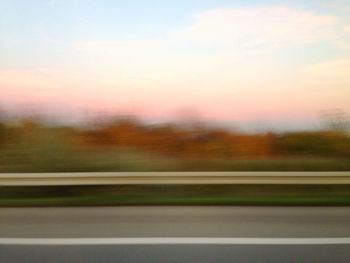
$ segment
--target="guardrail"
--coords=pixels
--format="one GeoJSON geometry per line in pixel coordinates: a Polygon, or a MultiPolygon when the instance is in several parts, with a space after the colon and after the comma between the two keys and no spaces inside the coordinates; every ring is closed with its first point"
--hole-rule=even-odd
{"type": "Polygon", "coordinates": [[[350,184],[350,171],[348,172],[104,172],[82,173],[4,173],[0,174],[0,186],[44,186],[75,185],[141,185],[145,184],[149,185],[156,184],[185,184],[189,185],[210,184],[287,184],[291,185],[296,184],[319,185],[323,184],[342,185],[350,184]]]}

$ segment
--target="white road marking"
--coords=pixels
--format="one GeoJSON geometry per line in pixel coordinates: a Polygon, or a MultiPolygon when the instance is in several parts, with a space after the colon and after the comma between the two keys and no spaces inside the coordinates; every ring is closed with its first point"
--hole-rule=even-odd
{"type": "Polygon", "coordinates": [[[313,238],[239,238],[203,237],[143,237],[141,238],[0,238],[0,245],[179,245],[183,244],[204,245],[327,245],[350,244],[350,237],[335,237],[313,238]]]}

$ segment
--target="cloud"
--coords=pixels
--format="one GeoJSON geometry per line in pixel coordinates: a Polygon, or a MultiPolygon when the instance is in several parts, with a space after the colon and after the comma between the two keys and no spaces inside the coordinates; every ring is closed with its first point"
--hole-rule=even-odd
{"type": "Polygon", "coordinates": [[[225,8],[210,10],[196,14],[192,24],[176,33],[178,37],[191,40],[197,42],[202,42],[212,44],[226,44],[244,47],[252,47],[266,45],[272,46],[309,43],[325,39],[333,38],[334,30],[338,22],[335,16],[319,14],[310,11],[281,6],[257,6],[255,7],[231,8],[225,8]]]}
{"type": "Polygon", "coordinates": [[[339,106],[350,110],[348,104],[350,81],[349,83],[350,59],[332,60],[319,51],[317,61],[330,60],[313,66],[306,55],[314,43],[336,44],[334,48],[350,47],[346,37],[347,26],[335,16],[321,14],[306,10],[280,6],[258,6],[256,7],[224,8],[205,11],[196,14],[188,25],[174,32],[169,32],[157,38],[123,39],[93,39],[89,41],[76,41],[71,52],[74,65],[70,64],[60,73],[43,74],[36,72],[0,72],[0,87],[7,87],[14,97],[24,93],[30,96],[40,96],[54,100],[58,99],[94,105],[151,105],[158,113],[186,105],[190,105],[211,116],[236,116],[240,114],[253,119],[254,116],[293,115],[303,116],[308,113],[327,107],[339,106]],[[302,50],[300,58],[291,58],[303,45],[308,47],[302,50]],[[72,78],[72,74],[79,77],[72,78]]]}
{"type": "Polygon", "coordinates": [[[8,70],[4,71],[0,71],[0,85],[4,88],[4,92],[11,92],[11,89],[19,89],[24,88],[30,92],[34,92],[49,88],[57,85],[50,77],[44,74],[34,74],[24,71],[13,71],[8,70]]]}
{"type": "Polygon", "coordinates": [[[317,2],[318,4],[327,8],[327,10],[334,11],[338,13],[342,13],[348,15],[349,10],[350,12],[350,8],[349,1],[347,0],[318,0],[317,2]]]}
{"type": "Polygon", "coordinates": [[[234,7],[219,8],[200,12],[193,15],[193,19],[187,26],[155,38],[127,39],[111,39],[86,41],[78,41],[73,44],[75,49],[90,56],[105,58],[100,61],[120,60],[127,65],[142,65],[142,70],[159,62],[162,70],[164,65],[175,64],[182,58],[200,60],[204,57],[234,57],[239,58],[244,57],[246,53],[270,51],[270,54],[282,48],[290,48],[317,43],[333,44],[337,48],[350,49],[347,33],[349,26],[345,24],[336,16],[317,13],[309,10],[284,6],[272,6],[234,7]]]}
{"type": "Polygon", "coordinates": [[[243,69],[247,71],[263,71],[268,66],[276,66],[277,54],[282,48],[288,49],[316,43],[331,44],[336,48],[347,50],[350,46],[345,35],[344,26],[337,17],[285,6],[256,6],[250,7],[220,8],[201,12],[194,15],[192,20],[187,26],[155,38],[127,39],[111,39],[86,41],[78,41],[73,44],[75,50],[78,50],[84,59],[85,66],[90,65],[94,70],[107,79],[107,75],[114,75],[129,81],[152,79],[193,77],[203,74],[215,75],[215,68],[220,67],[223,74],[230,68],[239,71],[243,69]],[[233,61],[240,62],[239,66],[233,65],[233,61]]]}
{"type": "MultiPolygon", "coordinates": [[[[309,87],[323,85],[321,79],[330,87],[345,80],[329,66],[316,65],[308,67],[304,70],[305,65],[291,66],[288,52],[282,59],[278,53],[281,48],[292,48],[319,42],[329,44],[339,40],[342,29],[341,22],[337,17],[295,8],[280,6],[258,6],[254,7],[224,8],[205,11],[196,14],[190,24],[178,30],[156,38],[95,40],[76,42],[74,47],[86,57],[92,72],[114,89],[114,95],[120,90],[125,100],[141,101],[162,107],[166,105],[190,105],[222,116],[226,112],[249,109],[256,113],[297,111],[303,113],[307,108],[311,112],[321,106],[324,101],[317,100],[317,90],[309,87]]],[[[327,93],[337,97],[338,90],[328,90],[327,93]]],[[[337,69],[341,68],[340,62],[337,62],[337,69]]]]}
{"type": "Polygon", "coordinates": [[[323,87],[335,91],[333,90],[345,89],[348,93],[350,98],[350,58],[342,58],[344,59],[339,59],[325,62],[317,64],[311,65],[303,69],[303,78],[307,80],[308,84],[311,86],[323,87]]]}

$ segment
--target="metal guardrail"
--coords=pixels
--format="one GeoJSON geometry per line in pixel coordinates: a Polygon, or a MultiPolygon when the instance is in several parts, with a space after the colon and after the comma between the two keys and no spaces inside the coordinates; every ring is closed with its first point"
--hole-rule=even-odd
{"type": "Polygon", "coordinates": [[[0,186],[39,186],[80,185],[141,185],[145,184],[149,185],[156,184],[185,184],[189,185],[196,184],[282,184],[296,184],[319,185],[330,184],[345,185],[350,184],[350,171],[348,172],[104,172],[82,173],[4,173],[0,174],[0,186]]]}

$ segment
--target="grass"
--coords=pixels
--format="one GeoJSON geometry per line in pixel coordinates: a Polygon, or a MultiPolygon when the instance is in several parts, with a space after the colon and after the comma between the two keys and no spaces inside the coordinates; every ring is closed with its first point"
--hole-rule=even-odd
{"type": "Polygon", "coordinates": [[[287,206],[350,206],[350,186],[317,186],[303,185],[287,186],[283,185],[279,186],[271,185],[260,186],[256,185],[232,185],[220,186],[214,185],[210,186],[206,185],[199,186],[197,185],[187,186],[171,185],[149,186],[128,186],[84,186],[74,187],[70,186],[52,187],[21,187],[7,188],[4,192],[0,187],[0,206],[5,207],[55,206],[92,206],[135,205],[254,205],[287,206]]]}
{"type": "Polygon", "coordinates": [[[256,197],[252,196],[230,197],[171,197],[147,196],[147,197],[114,196],[80,196],[76,197],[67,197],[21,198],[4,198],[0,199],[0,206],[5,207],[16,207],[49,206],[111,206],[115,205],[119,206],[128,205],[244,205],[279,206],[350,206],[350,196],[344,197],[331,197],[331,198],[322,196],[314,197],[273,196],[269,197],[256,197]]]}

